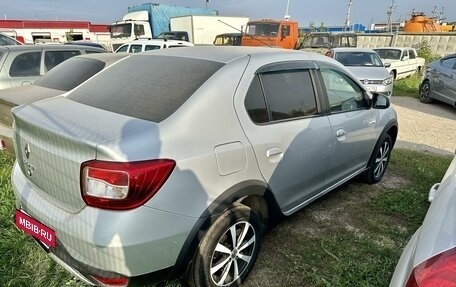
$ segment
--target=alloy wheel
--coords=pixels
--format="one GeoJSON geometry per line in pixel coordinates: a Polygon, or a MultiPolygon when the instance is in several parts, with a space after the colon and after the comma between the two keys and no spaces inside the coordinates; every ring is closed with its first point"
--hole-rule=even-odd
{"type": "Polygon", "coordinates": [[[255,251],[256,239],[254,227],[247,221],[240,221],[231,226],[220,238],[216,246],[211,259],[210,272],[212,281],[218,286],[226,286],[238,280],[246,269],[253,258],[253,254],[255,251]]]}
{"type": "Polygon", "coordinates": [[[388,161],[390,150],[390,146],[389,142],[385,141],[379,149],[379,151],[375,161],[374,178],[378,178],[382,176],[386,168],[388,161]]]}

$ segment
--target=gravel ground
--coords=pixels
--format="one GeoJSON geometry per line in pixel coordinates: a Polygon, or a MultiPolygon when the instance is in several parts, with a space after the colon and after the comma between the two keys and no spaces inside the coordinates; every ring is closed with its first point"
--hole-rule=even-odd
{"type": "Polygon", "coordinates": [[[404,148],[447,155],[454,154],[456,147],[456,109],[452,106],[437,102],[426,104],[421,103],[418,99],[409,97],[392,97],[392,104],[396,110],[398,115],[399,131],[396,147],[404,148]]]}

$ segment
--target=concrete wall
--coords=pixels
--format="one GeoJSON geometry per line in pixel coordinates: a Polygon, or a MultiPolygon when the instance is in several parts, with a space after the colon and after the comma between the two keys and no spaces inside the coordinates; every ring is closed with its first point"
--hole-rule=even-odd
{"type": "Polygon", "coordinates": [[[408,47],[417,45],[425,40],[429,43],[433,52],[442,56],[447,54],[456,53],[456,33],[399,33],[393,34],[389,33],[387,34],[357,34],[357,46],[363,48],[373,48],[387,46],[408,47]]]}

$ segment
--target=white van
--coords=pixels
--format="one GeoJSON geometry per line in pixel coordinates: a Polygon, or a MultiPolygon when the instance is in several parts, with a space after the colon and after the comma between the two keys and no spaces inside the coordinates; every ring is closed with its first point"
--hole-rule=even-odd
{"type": "Polygon", "coordinates": [[[177,40],[159,39],[143,40],[139,39],[129,43],[126,43],[119,47],[115,52],[117,53],[122,52],[135,53],[147,51],[151,50],[169,48],[182,47],[195,46],[190,42],[177,40]]]}

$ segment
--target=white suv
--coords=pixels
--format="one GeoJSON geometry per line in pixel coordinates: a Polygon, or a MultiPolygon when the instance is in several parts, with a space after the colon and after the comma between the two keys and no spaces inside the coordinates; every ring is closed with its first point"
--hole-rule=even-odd
{"type": "Polygon", "coordinates": [[[169,48],[182,47],[195,46],[191,43],[186,41],[175,40],[159,39],[154,39],[150,40],[136,40],[132,42],[124,44],[118,48],[115,52],[117,53],[122,52],[135,53],[147,51],[151,50],[169,48]]]}

